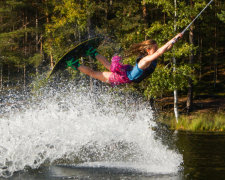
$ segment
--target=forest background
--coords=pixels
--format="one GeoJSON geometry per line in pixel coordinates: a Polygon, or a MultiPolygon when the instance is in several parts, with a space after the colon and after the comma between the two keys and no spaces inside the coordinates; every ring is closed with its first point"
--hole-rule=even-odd
{"type": "MultiPolygon", "coordinates": [[[[182,31],[207,4],[209,0],[131,0],[127,1],[115,0],[0,0],[0,88],[1,92],[11,88],[19,88],[28,89],[35,81],[39,82],[38,77],[43,75],[47,76],[55,64],[63,54],[80,42],[89,38],[99,35],[103,36],[108,40],[99,49],[100,53],[111,59],[112,55],[122,49],[122,55],[133,44],[150,38],[156,40],[160,47],[177,33],[182,31]]],[[[183,39],[176,43],[172,51],[168,52],[160,58],[156,71],[147,79],[140,84],[133,84],[125,87],[129,90],[133,90],[143,95],[148,99],[160,100],[167,99],[163,106],[164,108],[167,104],[170,108],[168,97],[171,97],[178,92],[178,97],[185,97],[182,105],[178,104],[179,108],[189,112],[193,111],[193,100],[202,97],[215,97],[220,99],[224,99],[225,93],[225,71],[225,63],[224,65],[225,51],[224,47],[225,41],[225,4],[224,0],[214,0],[214,1],[184,35],[183,39]]],[[[135,64],[136,57],[124,58],[124,63],[135,64]]],[[[91,66],[96,69],[103,70],[104,68],[98,62],[92,62],[91,66]]],[[[80,76],[79,72],[68,71],[74,79],[80,76]]],[[[172,104],[176,104],[175,100],[172,104]]]]}

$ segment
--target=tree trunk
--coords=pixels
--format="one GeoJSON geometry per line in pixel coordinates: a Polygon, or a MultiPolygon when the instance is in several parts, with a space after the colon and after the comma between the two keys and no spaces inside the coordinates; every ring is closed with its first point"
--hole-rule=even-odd
{"type": "MultiPolygon", "coordinates": [[[[88,35],[88,39],[92,38],[91,37],[91,20],[89,15],[87,22],[87,27],[88,35]]],[[[90,77],[90,86],[91,92],[93,89],[93,79],[94,78],[90,77]]],[[[89,56],[89,62],[93,62],[92,58],[89,56]]],[[[93,63],[91,63],[91,68],[93,68],[93,63]]]]}
{"type": "MultiPolygon", "coordinates": [[[[38,12],[36,9],[36,21],[35,25],[36,29],[36,37],[35,38],[36,42],[36,46],[35,47],[36,53],[38,53],[38,37],[39,39],[38,32],[38,12]]],[[[35,67],[36,71],[36,76],[38,73],[38,67],[37,66],[35,67]]]]}
{"type": "MultiPolygon", "coordinates": [[[[46,24],[48,24],[50,22],[49,19],[48,4],[47,5],[48,1],[49,0],[43,0],[43,1],[45,5],[45,12],[46,24]]],[[[52,70],[54,66],[54,64],[52,52],[50,52],[50,69],[52,70]]],[[[41,44],[41,54],[42,52],[42,42],[41,44]]]]}
{"type": "Polygon", "coordinates": [[[43,44],[42,39],[42,35],[41,33],[40,46],[40,54],[44,53],[43,52],[43,44]]]}
{"type": "Polygon", "coordinates": [[[82,38],[81,37],[81,32],[79,28],[78,29],[78,38],[80,43],[81,41],[82,38]]]}
{"type": "Polygon", "coordinates": [[[7,87],[9,87],[10,77],[10,65],[8,63],[8,74],[7,81],[8,79],[7,83],[7,87]]]}
{"type": "Polygon", "coordinates": [[[53,57],[52,53],[50,53],[50,66],[51,70],[52,70],[54,66],[53,57]]]}
{"type": "MultiPolygon", "coordinates": [[[[48,6],[47,1],[49,0],[43,0],[43,2],[45,5],[45,12],[46,24],[50,23],[49,22],[49,17],[48,6]]],[[[52,70],[54,66],[53,58],[52,53],[51,51],[50,54],[50,69],[52,70]]]]}
{"type": "MultiPolygon", "coordinates": [[[[174,89],[174,113],[177,123],[178,121],[179,114],[178,111],[178,93],[177,89],[174,89]]],[[[177,27],[176,23],[177,19],[177,10],[176,12],[177,6],[177,0],[174,0],[175,13],[174,20],[174,29],[175,33],[177,31],[177,27]]],[[[175,73],[176,69],[176,65],[177,63],[176,64],[176,59],[173,55],[173,70],[175,73]]]]}
{"type": "Polygon", "coordinates": [[[43,62],[44,60],[43,47],[42,37],[42,33],[40,36],[40,52],[39,50],[42,60],[43,62]]]}
{"type": "Polygon", "coordinates": [[[25,16],[25,27],[24,25],[25,31],[25,57],[27,54],[27,47],[28,33],[26,32],[27,26],[27,16],[25,16]]]}
{"type": "Polygon", "coordinates": [[[38,38],[39,40],[38,31],[38,13],[36,9],[36,19],[35,23],[36,33],[35,31],[36,35],[35,40],[36,40],[36,44],[35,48],[36,50],[36,54],[38,51],[38,38]]]}
{"type": "MultiPolygon", "coordinates": [[[[23,21],[24,25],[25,32],[24,43],[24,53],[26,59],[27,56],[27,47],[28,33],[26,32],[27,26],[27,16],[25,11],[24,16],[24,23],[23,21]]],[[[24,67],[23,65],[24,73],[24,79],[23,77],[24,81],[24,90],[26,90],[26,64],[24,61],[24,67]]]]}
{"type": "Polygon", "coordinates": [[[46,7],[45,11],[46,23],[49,23],[49,16],[48,9],[47,0],[43,0],[45,5],[45,9],[46,7]]]}
{"type": "MultiPolygon", "coordinates": [[[[217,46],[217,14],[216,5],[213,7],[215,7],[214,24],[215,22],[214,33],[214,53],[215,51],[214,57],[214,61],[213,59],[214,63],[214,79],[213,77],[214,81],[214,88],[216,88],[216,86],[218,75],[218,70],[217,59],[218,55],[217,46]]],[[[215,3],[216,4],[216,0],[215,3]]]]}
{"type": "MultiPolygon", "coordinates": [[[[3,65],[4,64],[0,63],[0,90],[4,89],[3,88],[3,65]]],[[[0,23],[2,23],[3,19],[1,15],[0,18],[0,23]]],[[[2,61],[2,60],[1,59],[1,61],[2,61]]]]}
{"type": "MultiPolygon", "coordinates": [[[[19,64],[18,63],[17,72],[19,75],[20,69],[19,64]]],[[[20,84],[20,77],[17,81],[17,84],[20,84]]]]}
{"type": "Polygon", "coordinates": [[[202,40],[203,42],[202,37],[200,37],[200,38],[199,42],[200,40],[199,45],[200,49],[199,60],[200,65],[199,74],[199,81],[201,81],[202,75],[202,40]]]}
{"type": "Polygon", "coordinates": [[[23,67],[24,71],[24,74],[23,72],[24,76],[23,75],[24,82],[24,92],[26,89],[26,67],[25,62],[23,67]]]}
{"type": "MultiPolygon", "coordinates": [[[[144,25],[145,29],[149,28],[149,24],[150,26],[149,21],[149,15],[147,6],[145,2],[143,3],[142,12],[144,21],[144,25]]],[[[145,35],[145,40],[147,40],[147,35],[145,35]]]]}
{"type": "MultiPolygon", "coordinates": [[[[190,113],[192,111],[193,107],[193,80],[190,78],[189,77],[188,83],[188,87],[187,102],[186,104],[187,108],[187,113],[190,113]]],[[[189,35],[189,41],[192,46],[194,43],[194,36],[193,32],[194,28],[193,24],[190,28],[189,35]]],[[[189,63],[191,67],[193,65],[194,57],[193,50],[192,50],[189,56],[189,63]]]]}
{"type": "Polygon", "coordinates": [[[4,65],[0,64],[0,90],[4,89],[3,88],[3,66],[4,65]]]}

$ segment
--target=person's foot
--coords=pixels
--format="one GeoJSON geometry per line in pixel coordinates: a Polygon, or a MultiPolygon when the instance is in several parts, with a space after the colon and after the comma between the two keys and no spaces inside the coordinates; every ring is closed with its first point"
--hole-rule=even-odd
{"type": "Polygon", "coordinates": [[[70,67],[74,69],[74,70],[78,70],[76,69],[80,66],[79,59],[75,60],[74,56],[73,58],[69,59],[71,60],[66,61],[67,67],[70,67]]]}
{"type": "Polygon", "coordinates": [[[86,56],[90,56],[94,59],[97,59],[95,57],[99,54],[96,49],[95,49],[91,46],[89,47],[88,48],[88,49],[85,53],[86,56]]]}

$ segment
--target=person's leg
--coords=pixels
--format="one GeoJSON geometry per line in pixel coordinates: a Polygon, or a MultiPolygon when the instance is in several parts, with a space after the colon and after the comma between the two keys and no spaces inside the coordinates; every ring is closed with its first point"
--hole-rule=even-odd
{"type": "Polygon", "coordinates": [[[83,65],[80,65],[77,69],[83,73],[91,77],[99,80],[103,82],[109,83],[109,78],[112,73],[113,72],[103,72],[95,71],[88,67],[83,65]]]}
{"type": "Polygon", "coordinates": [[[111,63],[106,59],[107,58],[103,56],[99,54],[95,56],[96,59],[103,64],[103,65],[106,69],[110,70],[111,63]]]}
{"type": "Polygon", "coordinates": [[[88,50],[87,50],[85,54],[87,55],[85,56],[89,56],[93,58],[93,59],[97,59],[100,63],[102,63],[105,68],[109,70],[110,70],[111,63],[107,60],[107,58],[99,54],[96,49],[91,46],[90,46],[88,50]]]}
{"type": "MultiPolygon", "coordinates": [[[[101,72],[95,71],[88,67],[83,65],[80,65],[79,60],[79,59],[76,60],[73,58],[71,59],[67,61],[66,60],[67,67],[70,67],[74,69],[74,70],[78,70],[77,69],[83,73],[90,76],[103,82],[108,82],[109,84],[109,78],[112,73],[113,72],[101,72]]],[[[108,62],[104,56],[98,55],[97,55],[101,62],[102,60],[104,64],[105,63],[108,68],[108,66],[107,62],[108,62]]]]}

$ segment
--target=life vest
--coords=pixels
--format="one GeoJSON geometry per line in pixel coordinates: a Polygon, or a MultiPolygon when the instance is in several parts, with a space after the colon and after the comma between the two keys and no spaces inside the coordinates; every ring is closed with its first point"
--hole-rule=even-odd
{"type": "MultiPolygon", "coordinates": [[[[157,59],[153,61],[152,61],[150,65],[150,66],[143,70],[143,72],[140,77],[139,77],[136,79],[132,80],[132,82],[137,83],[139,83],[146,78],[151,75],[154,71],[157,65],[157,59]]],[[[136,63],[137,63],[145,56],[141,56],[136,59],[136,63]]]]}

